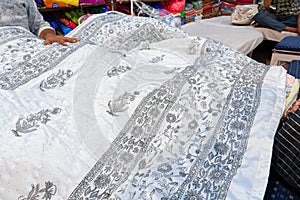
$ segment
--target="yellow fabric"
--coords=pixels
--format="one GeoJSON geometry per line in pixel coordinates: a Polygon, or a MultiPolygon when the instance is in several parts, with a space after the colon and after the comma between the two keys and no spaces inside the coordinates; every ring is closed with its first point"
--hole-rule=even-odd
{"type": "Polygon", "coordinates": [[[79,6],[79,0],[56,0],[59,2],[69,4],[75,6],[79,6]]]}

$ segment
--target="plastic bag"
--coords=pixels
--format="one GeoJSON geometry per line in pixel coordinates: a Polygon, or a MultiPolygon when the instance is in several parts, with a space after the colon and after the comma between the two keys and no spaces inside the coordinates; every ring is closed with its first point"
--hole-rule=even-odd
{"type": "Polygon", "coordinates": [[[140,16],[146,16],[151,17],[157,19],[170,26],[180,28],[181,24],[181,20],[177,18],[171,13],[167,10],[163,9],[156,9],[140,1],[134,0],[133,1],[134,3],[139,9],[140,10],[138,14],[140,16]]]}
{"type": "Polygon", "coordinates": [[[186,4],[185,0],[167,0],[167,8],[171,13],[176,14],[177,14],[184,10],[185,6],[185,2],[186,4]]]}
{"type": "Polygon", "coordinates": [[[254,4],[250,4],[252,5],[238,5],[236,6],[234,11],[231,15],[231,18],[232,24],[243,25],[249,25],[253,21],[253,17],[258,13],[258,5],[254,4]]]}

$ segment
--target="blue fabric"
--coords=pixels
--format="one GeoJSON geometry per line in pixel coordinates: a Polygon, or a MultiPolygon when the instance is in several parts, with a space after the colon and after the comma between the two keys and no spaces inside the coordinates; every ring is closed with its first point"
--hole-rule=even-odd
{"type": "Polygon", "coordinates": [[[275,45],[275,49],[281,50],[296,51],[300,51],[300,36],[287,36],[278,43],[275,45]]]}
{"type": "Polygon", "coordinates": [[[271,194],[269,199],[272,200],[299,200],[299,197],[298,197],[289,190],[282,184],[278,181],[275,181],[275,183],[272,189],[271,194]]]}
{"type": "Polygon", "coordinates": [[[263,200],[300,200],[300,198],[296,193],[291,190],[281,181],[275,176],[271,173],[269,177],[268,183],[267,186],[265,193],[265,195],[263,200]]]}
{"type": "Polygon", "coordinates": [[[290,63],[289,64],[287,69],[287,73],[293,76],[298,79],[300,79],[300,60],[294,60],[290,63]]]}
{"type": "Polygon", "coordinates": [[[282,32],[286,26],[297,27],[297,16],[286,16],[276,15],[272,13],[261,11],[254,16],[253,20],[259,24],[259,26],[268,28],[273,29],[279,32],[282,32]]]}

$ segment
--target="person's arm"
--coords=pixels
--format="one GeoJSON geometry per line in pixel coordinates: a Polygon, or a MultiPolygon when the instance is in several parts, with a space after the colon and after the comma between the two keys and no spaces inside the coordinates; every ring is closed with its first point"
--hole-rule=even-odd
{"type": "Polygon", "coordinates": [[[266,8],[270,6],[272,2],[272,0],[264,0],[263,5],[265,6],[263,7],[267,7],[266,8]]]}
{"type": "Polygon", "coordinates": [[[27,6],[27,10],[28,20],[30,31],[39,37],[45,40],[45,45],[51,44],[56,42],[61,44],[64,45],[68,42],[74,43],[79,41],[80,40],[76,38],[72,38],[56,35],[55,30],[51,27],[49,23],[44,20],[43,17],[38,10],[36,4],[33,0],[27,0],[28,4],[25,6],[27,6]]]}
{"type": "Polygon", "coordinates": [[[298,15],[297,25],[298,35],[300,35],[300,12],[298,15]]]}

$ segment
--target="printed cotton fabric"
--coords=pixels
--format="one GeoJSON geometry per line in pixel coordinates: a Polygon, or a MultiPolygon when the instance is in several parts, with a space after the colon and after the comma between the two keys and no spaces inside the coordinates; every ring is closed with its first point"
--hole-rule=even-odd
{"type": "Polygon", "coordinates": [[[284,107],[285,69],[278,67],[270,67],[257,62],[219,42],[204,38],[187,37],[184,32],[167,26],[154,19],[128,16],[114,13],[108,13],[90,18],[69,35],[81,38],[81,42],[64,46],[57,45],[43,46],[41,41],[25,30],[18,27],[8,27],[0,28],[0,32],[13,32],[9,38],[1,38],[0,84],[1,88],[0,129],[1,150],[0,165],[0,199],[9,199],[148,199],[262,199],[267,182],[272,150],[272,139],[284,107]]]}

